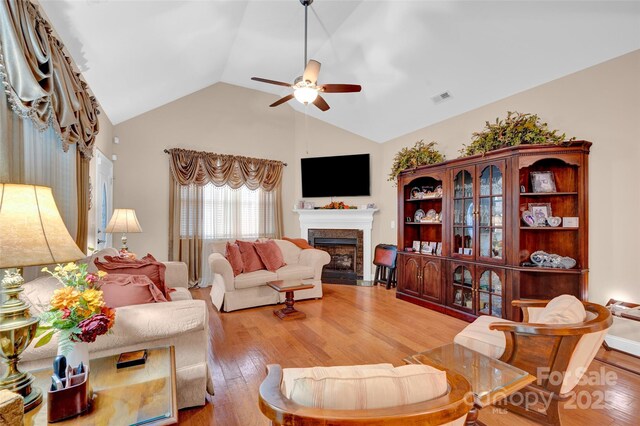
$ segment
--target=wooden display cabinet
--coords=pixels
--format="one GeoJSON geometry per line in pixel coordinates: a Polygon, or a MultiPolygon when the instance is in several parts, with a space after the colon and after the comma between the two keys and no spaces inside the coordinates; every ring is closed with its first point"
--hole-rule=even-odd
{"type": "Polygon", "coordinates": [[[583,300],[587,300],[588,266],[588,157],[591,142],[577,141],[556,145],[524,145],[497,150],[486,154],[457,159],[402,172],[398,180],[398,238],[399,257],[397,297],[468,320],[480,315],[490,315],[518,320],[521,312],[511,307],[511,300],[523,298],[544,299],[570,293],[583,300]],[[578,227],[529,226],[520,218],[530,203],[542,203],[551,207],[553,216],[578,218],[578,227]],[[571,270],[531,266],[530,255],[539,250],[575,259],[576,264],[571,270]],[[531,183],[531,172],[552,172],[555,182],[555,192],[534,192],[531,183]],[[440,255],[408,252],[414,241],[441,242],[440,255]],[[411,195],[418,188],[433,188],[442,186],[442,198],[417,198],[411,195]],[[420,209],[424,212],[433,209],[440,214],[440,223],[426,223],[414,220],[420,209]]]}

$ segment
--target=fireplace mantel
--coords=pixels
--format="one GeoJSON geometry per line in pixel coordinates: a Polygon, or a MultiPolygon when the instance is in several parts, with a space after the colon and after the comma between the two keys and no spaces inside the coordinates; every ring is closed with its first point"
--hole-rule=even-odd
{"type": "Polygon", "coordinates": [[[379,209],[293,209],[299,215],[301,238],[308,239],[308,233],[309,229],[358,229],[363,231],[363,276],[365,280],[370,280],[373,278],[372,273],[372,246],[371,235],[374,213],[379,209]]]}

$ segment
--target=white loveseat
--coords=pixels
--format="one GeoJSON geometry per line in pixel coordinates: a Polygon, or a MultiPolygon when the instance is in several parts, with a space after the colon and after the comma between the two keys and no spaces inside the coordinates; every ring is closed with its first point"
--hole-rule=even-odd
{"type": "Polygon", "coordinates": [[[211,248],[212,253],[207,260],[213,280],[211,292],[211,298],[214,305],[219,311],[231,311],[258,306],[281,303],[285,297],[284,293],[279,293],[265,284],[270,281],[281,280],[298,280],[315,285],[312,289],[298,291],[294,293],[295,300],[322,298],[322,288],[321,277],[323,267],[331,261],[328,252],[316,249],[301,249],[291,242],[285,240],[273,239],[281,251],[286,265],[273,272],[262,270],[246,273],[242,273],[234,277],[231,265],[224,256],[227,242],[214,243],[211,248]]]}
{"type": "MultiPolygon", "coordinates": [[[[208,312],[206,304],[203,300],[192,300],[188,287],[188,275],[186,265],[181,262],[163,262],[166,266],[165,280],[167,287],[177,290],[171,293],[172,302],[127,306],[116,308],[116,321],[110,333],[97,337],[96,341],[90,344],[90,358],[102,357],[140,349],[171,345],[175,346],[178,409],[204,405],[206,392],[213,393],[212,383],[207,366],[209,342],[208,312]]],[[[49,302],[54,290],[61,285],[54,277],[44,276],[24,284],[22,298],[32,305],[31,312],[34,316],[50,308],[49,302]]],[[[50,342],[39,348],[35,348],[33,342],[21,356],[20,368],[24,371],[50,366],[57,352],[57,335],[50,342]]],[[[90,265],[90,271],[95,269],[93,258],[118,254],[116,249],[105,249],[84,260],[90,265]]]]}

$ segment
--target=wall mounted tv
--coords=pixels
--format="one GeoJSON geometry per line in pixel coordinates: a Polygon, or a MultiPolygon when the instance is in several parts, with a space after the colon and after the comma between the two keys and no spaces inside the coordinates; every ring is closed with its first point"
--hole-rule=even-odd
{"type": "Polygon", "coordinates": [[[352,155],[305,158],[301,158],[302,194],[303,198],[320,197],[357,196],[370,196],[370,158],[369,154],[352,155]]]}

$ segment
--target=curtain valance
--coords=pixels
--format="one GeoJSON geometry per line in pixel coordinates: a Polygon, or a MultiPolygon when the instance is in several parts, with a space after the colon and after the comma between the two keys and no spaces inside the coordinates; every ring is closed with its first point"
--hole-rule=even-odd
{"type": "Polygon", "coordinates": [[[172,175],[175,181],[182,185],[188,185],[193,184],[201,186],[211,183],[217,186],[227,185],[232,188],[236,189],[244,185],[253,190],[260,188],[270,192],[281,184],[284,163],[280,161],[204,152],[175,148],[167,151],[171,157],[170,166],[172,175]]]}
{"type": "Polygon", "coordinates": [[[9,102],[13,111],[23,117],[29,117],[39,129],[43,130],[52,125],[63,141],[63,147],[66,151],[69,144],[77,144],[78,151],[86,158],[91,158],[96,135],[99,131],[98,116],[99,112],[96,99],[89,94],[87,86],[73,69],[70,58],[64,54],[64,45],[52,35],[52,27],[39,13],[37,7],[27,0],[0,0],[0,77],[9,102]]]}

